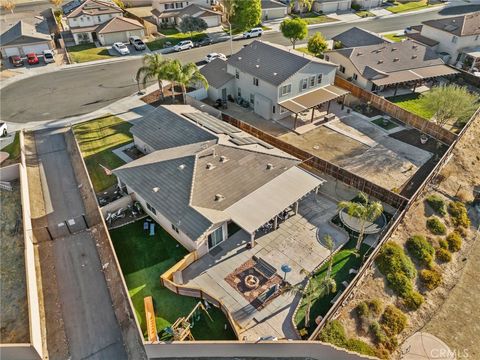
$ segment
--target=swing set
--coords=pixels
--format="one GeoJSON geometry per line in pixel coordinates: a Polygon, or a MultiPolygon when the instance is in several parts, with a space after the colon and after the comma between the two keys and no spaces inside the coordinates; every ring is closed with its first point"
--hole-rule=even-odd
{"type": "Polygon", "coordinates": [[[190,330],[201,320],[201,313],[203,311],[213,323],[213,320],[208,312],[207,308],[203,304],[200,300],[196,305],[188,315],[188,316],[179,318],[169,327],[164,330],[172,336],[174,341],[183,341],[188,340],[193,341],[195,340],[190,330]]]}

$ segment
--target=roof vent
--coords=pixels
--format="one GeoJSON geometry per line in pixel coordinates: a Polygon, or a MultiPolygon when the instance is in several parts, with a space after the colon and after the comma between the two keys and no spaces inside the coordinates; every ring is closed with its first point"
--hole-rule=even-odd
{"type": "Polygon", "coordinates": [[[363,53],[359,51],[357,54],[357,56],[359,56],[363,55],[363,53]]]}
{"type": "Polygon", "coordinates": [[[161,189],[159,187],[155,187],[151,190],[156,193],[161,189]]]}
{"type": "Polygon", "coordinates": [[[182,164],[178,166],[179,171],[180,170],[184,170],[186,167],[186,165],[184,164],[182,164]]]}
{"type": "Polygon", "coordinates": [[[279,74],[276,72],[273,73],[274,77],[275,76],[279,74]]]}
{"type": "Polygon", "coordinates": [[[229,159],[225,156],[220,156],[220,162],[222,163],[226,163],[229,159]]]}
{"type": "Polygon", "coordinates": [[[269,163],[268,163],[266,167],[268,171],[269,170],[270,170],[274,168],[273,164],[269,163]]]}
{"type": "Polygon", "coordinates": [[[394,58],[393,60],[394,62],[398,62],[399,60],[399,58],[394,58]]]}
{"type": "Polygon", "coordinates": [[[417,55],[412,55],[412,59],[416,59],[417,57],[417,55]]]}
{"type": "Polygon", "coordinates": [[[206,164],[206,169],[209,170],[210,170],[214,168],[214,165],[213,164],[209,162],[209,163],[206,164]]]}
{"type": "Polygon", "coordinates": [[[377,64],[382,64],[383,62],[383,60],[378,60],[377,64]]]}
{"type": "Polygon", "coordinates": [[[240,56],[239,55],[238,60],[242,60],[242,57],[240,56]]]}
{"type": "Polygon", "coordinates": [[[412,48],[415,49],[418,47],[418,46],[414,44],[413,46],[412,44],[412,48]]]}
{"type": "Polygon", "coordinates": [[[215,201],[219,202],[224,200],[226,198],[221,194],[216,194],[215,197],[215,201]]]}
{"type": "Polygon", "coordinates": [[[259,68],[259,64],[254,65],[257,67],[255,68],[259,68]]]}

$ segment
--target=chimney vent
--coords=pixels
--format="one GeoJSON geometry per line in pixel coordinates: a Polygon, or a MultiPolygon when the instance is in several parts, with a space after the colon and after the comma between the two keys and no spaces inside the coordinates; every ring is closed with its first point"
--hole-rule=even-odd
{"type": "Polygon", "coordinates": [[[220,156],[220,162],[223,163],[227,162],[229,159],[225,156],[221,155],[223,156],[220,156]]]}
{"type": "Polygon", "coordinates": [[[383,63],[383,60],[377,60],[379,61],[376,63],[381,64],[383,63]]]}
{"type": "Polygon", "coordinates": [[[268,163],[266,167],[268,171],[269,170],[270,170],[274,168],[273,164],[269,163],[268,163]]]}
{"type": "Polygon", "coordinates": [[[156,193],[160,190],[159,187],[155,187],[151,190],[156,193]]]}
{"type": "Polygon", "coordinates": [[[215,201],[218,201],[219,202],[225,199],[225,197],[221,194],[216,194],[215,197],[215,201]]]}
{"type": "Polygon", "coordinates": [[[214,168],[213,164],[209,162],[209,163],[206,164],[206,169],[209,170],[213,169],[214,168]]]}
{"type": "Polygon", "coordinates": [[[178,166],[179,171],[180,170],[184,170],[186,166],[185,164],[182,164],[178,166]]]}

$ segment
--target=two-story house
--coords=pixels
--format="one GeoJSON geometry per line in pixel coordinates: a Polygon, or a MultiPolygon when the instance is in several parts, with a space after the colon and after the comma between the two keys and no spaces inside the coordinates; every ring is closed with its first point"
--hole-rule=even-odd
{"type": "Polygon", "coordinates": [[[158,26],[166,27],[179,25],[184,16],[200,17],[207,23],[208,27],[215,27],[221,25],[222,17],[222,13],[216,10],[218,2],[215,0],[191,0],[187,1],[179,0],[153,0],[152,5],[153,9],[152,14],[156,21],[158,26]]]}
{"type": "Polygon", "coordinates": [[[98,42],[103,45],[110,45],[116,42],[126,42],[130,36],[134,36],[145,37],[144,26],[135,20],[123,17],[123,13],[122,9],[112,2],[107,0],[86,0],[79,6],[69,13],[66,18],[76,45],[77,44],[98,42]]]}
{"type": "Polygon", "coordinates": [[[344,95],[344,92],[333,85],[337,65],[324,60],[301,53],[283,46],[257,40],[251,43],[225,61],[216,60],[204,66],[201,71],[209,83],[208,95],[213,100],[221,99],[226,100],[229,96],[237,99],[241,98],[249,102],[254,112],[266,119],[277,120],[312,108],[344,95]]]}

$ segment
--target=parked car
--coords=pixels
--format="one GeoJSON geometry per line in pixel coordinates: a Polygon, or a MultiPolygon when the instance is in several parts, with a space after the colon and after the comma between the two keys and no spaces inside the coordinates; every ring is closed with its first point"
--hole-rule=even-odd
{"type": "Polygon", "coordinates": [[[10,56],[9,59],[10,63],[15,67],[19,67],[24,66],[24,64],[23,60],[20,56],[16,55],[12,56],[10,56]]]}
{"type": "Polygon", "coordinates": [[[127,46],[124,44],[120,42],[117,42],[113,44],[112,48],[117,51],[120,55],[126,55],[130,54],[130,52],[127,46]]]}
{"type": "Polygon", "coordinates": [[[7,124],[4,122],[0,122],[0,136],[7,136],[8,132],[7,129],[7,124]]]}
{"type": "Polygon", "coordinates": [[[404,34],[409,34],[417,32],[413,29],[413,28],[409,26],[410,27],[406,27],[404,30],[404,34]]]}
{"type": "Polygon", "coordinates": [[[196,42],[195,42],[194,46],[196,47],[200,47],[210,45],[214,42],[213,41],[210,37],[207,36],[196,42]]]}
{"type": "Polygon", "coordinates": [[[174,50],[178,52],[178,51],[187,50],[193,48],[194,46],[191,40],[185,40],[180,42],[174,46],[174,50]]]}
{"type": "Polygon", "coordinates": [[[263,32],[263,29],[261,28],[252,28],[252,29],[244,33],[243,34],[243,38],[247,38],[258,37],[262,36],[263,32]]]}
{"type": "Polygon", "coordinates": [[[55,59],[54,54],[52,50],[44,50],[43,53],[43,55],[45,63],[54,63],[55,61],[55,59]]]}
{"type": "Polygon", "coordinates": [[[205,59],[206,62],[209,63],[215,59],[219,58],[219,59],[223,60],[227,60],[227,58],[224,54],[220,53],[214,53],[216,52],[212,53],[211,53],[206,56],[205,59]]]}
{"type": "Polygon", "coordinates": [[[129,43],[138,51],[142,51],[146,49],[146,44],[137,36],[131,36],[129,39],[129,43]]]}
{"type": "Polygon", "coordinates": [[[28,64],[33,65],[38,64],[39,62],[39,60],[36,54],[34,53],[30,53],[26,55],[28,64]]]}

